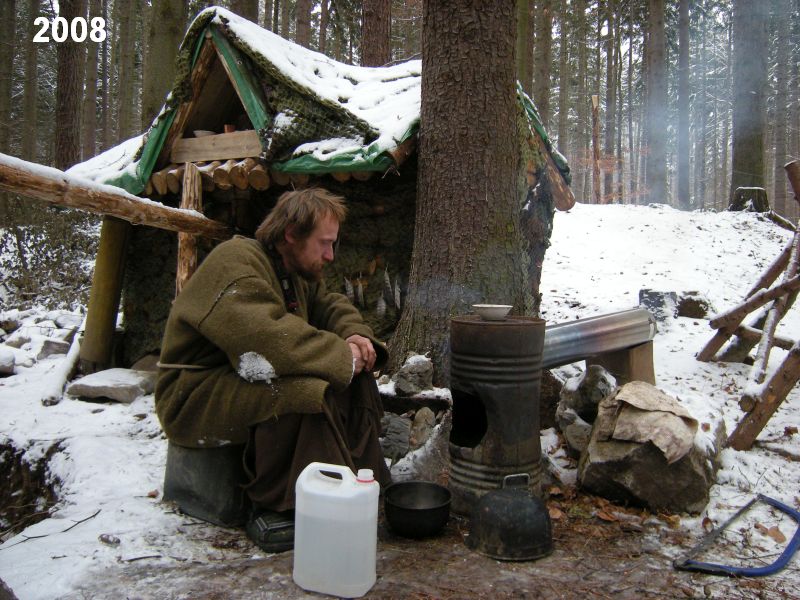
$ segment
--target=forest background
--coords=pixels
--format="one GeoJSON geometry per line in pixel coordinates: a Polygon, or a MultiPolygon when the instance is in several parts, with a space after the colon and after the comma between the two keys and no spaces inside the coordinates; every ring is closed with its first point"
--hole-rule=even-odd
{"type": "MultiPolygon", "coordinates": [[[[795,221],[799,206],[790,199],[783,164],[800,157],[800,0],[672,0],[517,0],[517,75],[534,100],[547,130],[572,167],[572,188],[578,201],[590,203],[665,203],[683,209],[725,210],[735,186],[764,186],[775,211],[795,221]],[[601,168],[593,172],[593,150],[601,168]],[[746,131],[736,130],[747,117],[746,131]],[[591,96],[598,97],[595,115],[591,96]]],[[[190,20],[202,9],[217,3],[289,39],[346,63],[376,66],[421,57],[422,0],[221,0],[215,3],[189,0],[1,0],[0,9],[0,152],[65,170],[147,129],[173,83],[176,51],[190,20]],[[103,41],[35,43],[38,16],[51,21],[56,17],[103,17],[106,35],[103,41]]],[[[93,253],[95,218],[80,212],[60,210],[3,193],[0,199],[0,271],[6,274],[0,285],[0,307],[34,301],[43,293],[65,304],[86,304],[92,264],[70,262],[93,253]]]]}

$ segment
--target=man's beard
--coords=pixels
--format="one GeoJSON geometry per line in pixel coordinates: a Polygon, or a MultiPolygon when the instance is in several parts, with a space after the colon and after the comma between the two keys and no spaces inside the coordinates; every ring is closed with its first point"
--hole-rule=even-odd
{"type": "Polygon", "coordinates": [[[321,265],[318,270],[312,270],[297,266],[295,271],[300,277],[309,282],[313,283],[321,281],[323,277],[323,269],[321,265]]]}
{"type": "Polygon", "coordinates": [[[313,263],[309,268],[301,264],[299,257],[306,246],[303,245],[295,251],[289,249],[287,260],[292,271],[305,280],[312,283],[322,281],[324,264],[318,263],[313,263]]]}

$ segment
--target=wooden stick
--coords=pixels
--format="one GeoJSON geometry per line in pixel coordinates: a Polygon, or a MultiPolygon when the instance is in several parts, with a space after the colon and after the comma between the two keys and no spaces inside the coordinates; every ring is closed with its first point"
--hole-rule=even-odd
{"type": "Polygon", "coordinates": [[[159,171],[152,173],[150,181],[152,182],[154,188],[155,188],[159,195],[164,195],[168,192],[167,177],[167,173],[173,167],[167,167],[159,171]]]}
{"type": "Polygon", "coordinates": [[[185,165],[171,165],[172,168],[167,171],[166,180],[167,186],[170,192],[174,194],[179,194],[181,187],[184,173],[185,165]]]}
{"type": "Polygon", "coordinates": [[[187,232],[214,239],[228,239],[233,234],[226,225],[199,215],[137,197],[122,190],[113,191],[107,186],[99,186],[93,182],[70,176],[59,170],[21,160],[4,154],[0,154],[0,189],[62,206],[84,210],[97,214],[112,216],[136,224],[142,224],[166,230],[187,232]]]}
{"type": "Polygon", "coordinates": [[[239,190],[244,190],[248,188],[248,174],[257,163],[257,161],[253,158],[247,158],[237,162],[231,169],[229,174],[231,183],[239,190]]]}
{"type": "Polygon", "coordinates": [[[800,288],[800,276],[796,275],[780,284],[754,294],[743,303],[736,307],[714,317],[709,323],[712,328],[717,329],[730,326],[737,327],[741,322],[745,316],[757,308],[779,297],[786,295],[791,292],[800,288]]]}
{"type": "MultiPolygon", "coordinates": [[[[785,313],[787,308],[788,294],[775,299],[769,310],[762,337],[751,372],[750,380],[755,383],[762,383],[766,374],[766,370],[773,343],[773,339],[778,323],[785,313]]],[[[794,237],[793,250],[783,279],[784,283],[797,275],[800,256],[800,231],[794,237]]]]}
{"type": "Polygon", "coordinates": [[[204,192],[208,192],[212,191],[216,188],[213,178],[213,171],[222,164],[221,161],[213,161],[205,164],[197,164],[198,170],[200,172],[201,178],[202,188],[204,192]]]}
{"type": "Polygon", "coordinates": [[[738,450],[746,450],[751,448],[756,438],[787,396],[789,392],[797,383],[800,378],[800,342],[796,342],[783,362],[770,379],[763,387],[763,392],[760,396],[750,399],[753,407],[737,426],[733,433],[728,438],[727,445],[738,450]]]}
{"type": "Polygon", "coordinates": [[[231,189],[233,186],[230,174],[231,171],[238,161],[233,159],[229,159],[213,170],[212,177],[216,186],[223,190],[231,189]]]}
{"type": "MultiPolygon", "coordinates": [[[[176,296],[179,294],[196,269],[198,261],[197,244],[197,239],[195,235],[178,232],[178,251],[176,281],[176,296]]],[[[201,178],[198,168],[192,163],[186,163],[183,182],[183,191],[181,201],[181,209],[202,211],[202,185],[201,178]]]]}
{"type": "Polygon", "coordinates": [[[250,170],[247,175],[248,182],[255,190],[262,191],[268,189],[270,186],[270,177],[264,164],[259,162],[254,166],[250,170]]]}
{"type": "MultiPolygon", "coordinates": [[[[761,340],[762,334],[762,330],[756,329],[747,325],[741,325],[735,330],[734,335],[743,339],[757,343],[761,340]]],[[[775,335],[773,338],[773,345],[787,351],[791,349],[795,342],[787,338],[775,335]]]]}

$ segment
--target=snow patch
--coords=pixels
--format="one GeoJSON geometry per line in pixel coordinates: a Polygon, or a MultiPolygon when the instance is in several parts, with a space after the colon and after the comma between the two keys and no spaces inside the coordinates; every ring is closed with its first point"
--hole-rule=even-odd
{"type": "Polygon", "coordinates": [[[255,352],[248,352],[240,356],[238,372],[239,376],[249,382],[263,381],[269,384],[274,379],[278,377],[274,368],[267,359],[255,352]]]}

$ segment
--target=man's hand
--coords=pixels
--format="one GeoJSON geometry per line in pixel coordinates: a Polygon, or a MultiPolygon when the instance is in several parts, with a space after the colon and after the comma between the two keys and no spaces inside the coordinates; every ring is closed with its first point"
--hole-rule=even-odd
{"type": "Polygon", "coordinates": [[[377,356],[371,341],[367,338],[358,334],[354,334],[347,338],[346,340],[350,346],[354,361],[355,375],[364,370],[371,371],[374,367],[377,356]]]}

